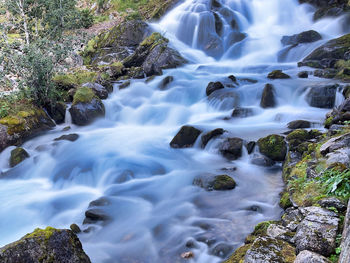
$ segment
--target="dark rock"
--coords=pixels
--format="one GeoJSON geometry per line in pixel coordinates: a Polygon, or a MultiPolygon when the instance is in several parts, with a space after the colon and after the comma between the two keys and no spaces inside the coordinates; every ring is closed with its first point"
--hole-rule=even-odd
{"type": "Polygon", "coordinates": [[[118,86],[120,90],[123,89],[124,89],[130,86],[131,82],[130,80],[124,82],[118,86]]]}
{"type": "Polygon", "coordinates": [[[266,84],[262,94],[261,103],[260,101],[260,106],[263,108],[271,108],[276,106],[275,91],[274,86],[270,84],[266,84]]]}
{"type": "Polygon", "coordinates": [[[172,76],[168,76],[163,79],[162,80],[159,85],[159,89],[161,90],[165,90],[170,83],[174,81],[174,77],[172,76]]]}
{"type": "Polygon", "coordinates": [[[194,179],[193,184],[205,189],[205,190],[209,191],[216,190],[231,190],[235,188],[236,186],[236,182],[230,176],[226,175],[220,175],[204,174],[199,176],[198,176],[194,179]]]}
{"type": "Polygon", "coordinates": [[[17,148],[11,151],[10,164],[11,167],[13,167],[24,161],[25,159],[29,158],[29,154],[22,148],[18,147],[17,148]]]}
{"type": "Polygon", "coordinates": [[[234,118],[242,118],[249,117],[254,115],[254,110],[251,108],[246,108],[238,107],[234,109],[231,116],[234,118]]]}
{"type": "Polygon", "coordinates": [[[133,67],[132,65],[132,67],[125,70],[125,76],[130,79],[144,79],[145,77],[145,73],[143,68],[139,66],[140,67],[133,67]]]}
{"type": "Polygon", "coordinates": [[[275,70],[271,72],[270,72],[267,77],[270,79],[289,79],[290,77],[290,76],[282,72],[282,70],[275,70]]]}
{"type": "Polygon", "coordinates": [[[107,216],[103,210],[97,208],[93,208],[88,210],[85,212],[85,218],[83,222],[83,224],[94,224],[100,222],[105,223],[110,220],[110,218],[108,215],[107,216]]]}
{"type": "Polygon", "coordinates": [[[70,226],[70,230],[71,229],[73,233],[77,234],[81,233],[81,231],[80,227],[76,224],[71,224],[70,226]]]}
{"type": "Polygon", "coordinates": [[[344,112],[350,111],[350,99],[346,99],[339,107],[339,111],[344,112]]]}
{"type": "Polygon", "coordinates": [[[311,127],[311,123],[309,121],[301,120],[297,120],[295,121],[289,122],[287,126],[290,129],[298,129],[309,128],[311,127]]]}
{"type": "Polygon", "coordinates": [[[64,122],[65,121],[66,109],[67,107],[65,103],[61,102],[58,102],[53,105],[49,105],[45,107],[46,111],[55,122],[56,124],[60,124],[64,122]]]}
{"type": "Polygon", "coordinates": [[[337,85],[329,85],[325,86],[315,86],[311,87],[306,96],[306,100],[309,104],[310,106],[320,108],[333,108],[335,103],[336,96],[336,92],[338,87],[337,85]]]}
{"type": "Polygon", "coordinates": [[[313,30],[309,30],[301,33],[290,36],[283,36],[283,38],[281,40],[282,44],[285,45],[293,45],[307,43],[311,43],[322,39],[322,37],[318,32],[313,30]]]}
{"type": "Polygon", "coordinates": [[[87,87],[91,89],[92,89],[96,96],[100,98],[101,99],[107,99],[108,97],[108,90],[104,87],[101,85],[97,83],[86,83],[82,85],[84,86],[82,87],[87,87]]]}
{"type": "Polygon", "coordinates": [[[210,82],[207,87],[206,90],[206,95],[208,96],[210,95],[217,90],[222,89],[224,89],[224,85],[220,82],[210,82]]]}
{"type": "Polygon", "coordinates": [[[258,144],[260,152],[266,156],[274,161],[284,161],[287,151],[287,145],[284,139],[284,137],[277,135],[269,135],[268,137],[262,138],[258,140],[258,144]]]}
{"type": "Polygon", "coordinates": [[[239,138],[226,138],[223,143],[220,145],[219,150],[223,156],[230,160],[235,160],[241,157],[242,155],[243,140],[239,138]]]}
{"type": "Polygon", "coordinates": [[[170,143],[170,146],[173,148],[185,148],[192,147],[200,134],[201,134],[201,131],[191,126],[183,126],[170,143]]]}
{"type": "Polygon", "coordinates": [[[90,263],[90,258],[86,255],[78,238],[71,230],[60,230],[49,227],[44,230],[37,229],[32,233],[26,235],[19,240],[0,249],[0,262],[5,263],[45,263],[58,262],[81,263],[90,263]]]}
{"type": "Polygon", "coordinates": [[[221,33],[222,35],[223,23],[220,17],[217,13],[213,12],[213,13],[215,20],[215,26],[216,32],[220,37],[221,33]]]}
{"type": "Polygon", "coordinates": [[[252,159],[251,163],[255,165],[260,166],[267,167],[272,166],[276,163],[274,161],[267,157],[262,155],[254,155],[253,159],[252,159]]]}
{"type": "Polygon", "coordinates": [[[250,154],[253,152],[253,151],[256,145],[256,142],[255,141],[251,141],[249,142],[245,145],[247,149],[249,155],[250,154]]]}
{"type": "Polygon", "coordinates": [[[63,135],[53,140],[58,141],[65,140],[73,142],[77,140],[79,137],[79,135],[77,134],[71,134],[67,135],[63,135]]]}
{"type": "Polygon", "coordinates": [[[339,212],[343,212],[346,211],[347,207],[347,205],[342,201],[334,197],[329,197],[322,199],[319,201],[318,202],[319,205],[324,208],[336,208],[339,212]]]}
{"type": "Polygon", "coordinates": [[[231,82],[237,83],[237,80],[235,76],[233,75],[231,75],[227,77],[231,80],[233,81],[231,82]]]}
{"type": "Polygon", "coordinates": [[[202,148],[206,148],[205,147],[209,141],[215,137],[222,135],[225,131],[225,130],[221,128],[216,128],[218,129],[215,129],[202,135],[201,139],[202,143],[202,148]]]}
{"type": "Polygon", "coordinates": [[[316,253],[306,250],[304,250],[299,253],[294,262],[295,263],[331,263],[331,261],[325,257],[322,256],[316,253]]]}
{"type": "Polygon", "coordinates": [[[298,77],[301,78],[308,78],[308,74],[309,75],[307,71],[302,71],[298,73],[298,77]]]}
{"type": "MultiPolygon", "coordinates": [[[[330,79],[334,78],[337,75],[338,71],[334,69],[330,69],[328,68],[326,69],[319,69],[314,71],[313,75],[316,77],[330,79]]],[[[332,62],[335,62],[333,61],[322,61],[321,65],[324,65],[326,67],[331,67],[332,62]]]]}

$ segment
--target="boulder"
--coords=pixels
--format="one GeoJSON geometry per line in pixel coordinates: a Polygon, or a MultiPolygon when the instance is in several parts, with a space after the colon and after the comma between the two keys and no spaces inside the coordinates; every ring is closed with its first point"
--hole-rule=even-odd
{"type": "Polygon", "coordinates": [[[170,143],[170,146],[173,148],[187,148],[192,147],[197,139],[201,133],[202,132],[198,129],[194,127],[190,126],[183,126],[170,143]]]}
{"type": "Polygon", "coordinates": [[[79,135],[77,134],[71,134],[67,135],[63,135],[59,137],[54,139],[56,141],[60,141],[64,140],[73,142],[77,140],[79,137],[79,135]]]}
{"type": "Polygon", "coordinates": [[[223,143],[219,146],[219,150],[223,156],[230,160],[235,160],[241,157],[242,155],[243,140],[239,138],[226,138],[223,143]]]}
{"type": "Polygon", "coordinates": [[[45,263],[58,262],[81,263],[90,263],[90,258],[86,255],[78,238],[71,230],[63,230],[47,227],[45,230],[37,229],[33,232],[24,236],[20,240],[1,248],[0,249],[0,262],[5,263],[15,263],[19,262],[24,263],[45,263]]]}
{"type": "Polygon", "coordinates": [[[346,134],[341,135],[330,139],[320,147],[320,153],[325,156],[326,155],[331,152],[333,152],[339,149],[346,147],[348,147],[349,144],[350,146],[350,133],[346,133],[346,134]]]}
{"type": "Polygon", "coordinates": [[[270,84],[266,84],[262,94],[261,103],[260,101],[260,106],[263,108],[272,108],[276,106],[275,91],[274,86],[270,84]]]}
{"type": "Polygon", "coordinates": [[[341,249],[341,253],[339,259],[339,263],[345,263],[350,262],[350,201],[349,199],[347,211],[344,221],[344,226],[342,236],[341,249]]]}
{"type": "Polygon", "coordinates": [[[86,83],[81,86],[83,87],[91,88],[95,95],[101,99],[107,99],[108,97],[108,90],[103,86],[97,83],[86,83]]]}
{"type": "Polygon", "coordinates": [[[270,79],[287,79],[291,78],[290,76],[282,72],[282,70],[275,70],[271,72],[270,72],[267,77],[270,79]]]}
{"type": "Polygon", "coordinates": [[[224,85],[220,82],[210,82],[207,87],[206,90],[206,95],[209,96],[214,92],[217,90],[222,89],[224,89],[224,85]]]}
{"type": "Polygon", "coordinates": [[[10,166],[13,167],[17,165],[26,159],[29,158],[29,154],[23,148],[19,147],[18,147],[11,151],[10,164],[10,166]]]}
{"type": "Polygon", "coordinates": [[[304,250],[299,253],[294,262],[295,263],[331,263],[331,261],[325,257],[313,252],[306,250],[304,250]]]}
{"type": "Polygon", "coordinates": [[[236,118],[242,118],[249,117],[254,115],[254,110],[252,108],[248,108],[236,107],[233,111],[231,115],[231,117],[236,118]]]}
{"type": "Polygon", "coordinates": [[[266,156],[274,161],[284,161],[287,151],[287,145],[285,141],[283,136],[275,135],[270,135],[266,137],[259,139],[257,143],[258,143],[259,148],[260,152],[266,156]]]}
{"type": "Polygon", "coordinates": [[[222,135],[225,131],[225,130],[221,128],[216,128],[218,129],[215,129],[202,135],[201,139],[202,143],[202,148],[206,148],[205,147],[209,141],[215,137],[222,135]]]}
{"type": "Polygon", "coordinates": [[[302,213],[297,208],[291,207],[292,208],[287,208],[285,212],[282,217],[281,221],[283,226],[294,232],[295,232],[298,226],[304,217],[302,213]]]}
{"type": "Polygon", "coordinates": [[[347,207],[347,205],[342,201],[337,198],[333,197],[327,197],[318,201],[318,203],[321,207],[325,208],[329,208],[333,207],[336,208],[339,212],[343,212],[346,211],[347,207]]]}
{"type": "Polygon", "coordinates": [[[65,119],[67,106],[66,105],[64,102],[58,102],[53,105],[47,105],[45,108],[47,112],[50,116],[55,122],[57,124],[59,124],[64,123],[65,119]]]}
{"type": "Polygon", "coordinates": [[[291,129],[298,129],[309,128],[311,127],[311,123],[309,121],[301,120],[297,120],[295,121],[289,122],[287,125],[288,128],[291,129]]]}
{"type": "Polygon", "coordinates": [[[267,167],[272,166],[276,163],[274,161],[267,157],[263,155],[255,154],[252,159],[251,163],[255,165],[260,166],[267,167]]]}
{"type": "Polygon", "coordinates": [[[205,189],[205,190],[209,191],[216,190],[231,190],[235,188],[236,187],[236,183],[233,178],[227,175],[220,175],[204,174],[199,176],[198,176],[194,179],[193,184],[205,189]]]}
{"type": "Polygon", "coordinates": [[[256,142],[255,141],[251,141],[247,143],[245,144],[247,145],[245,145],[249,155],[250,154],[253,152],[253,151],[256,145],[256,142]]]}
{"type": "Polygon", "coordinates": [[[70,114],[71,112],[72,122],[75,124],[81,126],[87,125],[91,123],[96,119],[105,115],[105,109],[103,104],[99,98],[95,94],[91,88],[85,87],[80,87],[74,96],[73,104],[69,110],[70,114]]]}
{"type": "Polygon", "coordinates": [[[172,76],[168,76],[164,78],[163,78],[158,87],[161,90],[166,90],[169,84],[174,81],[174,77],[172,76]]]}
{"type": "Polygon", "coordinates": [[[301,78],[308,78],[309,73],[306,71],[302,71],[298,73],[298,77],[301,78]]]}
{"type": "Polygon", "coordinates": [[[110,219],[110,218],[102,209],[98,208],[89,208],[85,213],[85,218],[83,222],[83,224],[93,224],[100,223],[104,224],[108,222],[110,219]]]}
{"type": "Polygon", "coordinates": [[[336,85],[328,85],[324,86],[315,86],[309,87],[309,90],[306,96],[306,100],[311,107],[324,108],[333,108],[335,104],[336,94],[336,93],[338,86],[336,85]]]}
{"type": "Polygon", "coordinates": [[[317,31],[313,30],[308,30],[310,31],[305,31],[301,33],[290,36],[283,36],[281,40],[281,43],[284,45],[294,45],[306,43],[311,43],[322,39],[322,37],[317,31]]]}

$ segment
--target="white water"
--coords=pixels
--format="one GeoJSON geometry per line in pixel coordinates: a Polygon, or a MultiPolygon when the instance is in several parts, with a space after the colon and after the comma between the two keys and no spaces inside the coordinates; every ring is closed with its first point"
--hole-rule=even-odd
{"type": "Polygon", "coordinates": [[[201,50],[208,37],[216,34],[208,0],[187,0],[174,9],[158,24],[151,25],[171,40],[171,44],[193,63],[182,68],[164,71],[164,75],[147,84],[142,80],[133,81],[131,86],[123,90],[116,89],[105,102],[107,117],[85,128],[71,126],[71,131],[63,132],[64,125],[24,144],[31,157],[15,168],[9,169],[8,161],[12,146],[0,154],[0,165],[3,175],[0,186],[0,246],[14,241],[37,227],[53,226],[59,228],[68,228],[71,223],[78,223],[84,230],[91,225],[82,225],[84,214],[90,202],[104,196],[110,203],[100,208],[113,219],[105,226],[96,225],[91,233],[84,233],[79,236],[93,263],[108,262],[182,262],[180,254],[191,249],[196,257],[191,262],[209,263],[219,262],[220,258],[213,255],[213,248],[221,243],[231,246],[232,250],[242,244],[245,237],[258,222],[279,218],[281,211],[278,205],[279,193],[283,187],[280,167],[264,168],[250,164],[250,156],[246,153],[237,161],[229,162],[220,156],[217,149],[220,139],[211,141],[203,151],[198,142],[193,149],[171,149],[169,143],[181,126],[187,124],[194,125],[204,131],[222,127],[229,132],[223,137],[236,136],[250,141],[269,134],[287,132],[286,125],[291,120],[302,119],[314,122],[314,127],[321,127],[326,110],[309,107],[303,97],[303,87],[329,81],[313,77],[298,80],[296,62],[314,48],[331,38],[341,35],[341,19],[325,19],[313,24],[311,7],[297,4],[297,0],[221,0],[228,18],[224,22],[224,30],[221,37],[215,36],[222,46],[222,50],[216,54],[217,60],[207,55],[201,50]],[[284,64],[278,63],[278,53],[282,48],[280,41],[282,36],[301,32],[314,28],[325,38],[318,42],[300,47],[291,53],[284,64]],[[234,190],[222,192],[208,192],[192,185],[193,178],[200,173],[230,174],[236,181],[238,186],[234,190]],[[263,87],[268,81],[265,75],[273,69],[282,69],[294,78],[290,80],[276,80],[272,82],[276,88],[278,107],[266,110],[258,107],[263,87]],[[209,81],[231,82],[227,77],[232,74],[239,78],[251,78],[257,80],[256,84],[241,83],[238,88],[225,88],[222,100],[216,99],[208,100],[205,95],[205,89],[209,81]],[[258,115],[249,118],[224,121],[224,117],[230,116],[234,105],[254,107],[258,115]],[[248,34],[243,43],[229,44],[228,38],[232,32],[227,21],[234,17],[239,27],[239,31],[248,34]],[[70,133],[78,133],[80,137],[76,142],[53,142],[54,138],[70,133]],[[164,92],[158,89],[158,85],[167,74],[175,79],[164,92]],[[195,248],[189,249],[184,246],[188,240],[194,240],[195,248]],[[209,247],[199,240],[210,240],[215,239],[209,247]],[[234,167],[238,169],[226,171],[221,169],[234,167]]]}

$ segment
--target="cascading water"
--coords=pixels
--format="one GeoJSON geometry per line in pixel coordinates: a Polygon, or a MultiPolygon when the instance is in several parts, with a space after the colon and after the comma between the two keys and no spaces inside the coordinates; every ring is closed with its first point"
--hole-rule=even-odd
{"type": "Polygon", "coordinates": [[[0,224],[0,245],[4,245],[17,239],[36,228],[50,226],[64,229],[74,222],[81,225],[89,203],[101,197],[97,210],[103,213],[108,222],[104,225],[83,225],[90,230],[80,235],[84,248],[94,262],[182,262],[181,253],[190,250],[194,252],[193,262],[209,263],[216,262],[239,246],[258,222],[279,218],[281,211],[278,205],[279,193],[283,187],[280,166],[265,168],[251,164],[251,156],[246,153],[238,161],[230,162],[219,155],[217,149],[220,139],[212,141],[202,150],[198,142],[192,149],[171,149],[169,143],[181,126],[187,124],[193,125],[206,132],[219,127],[229,131],[223,137],[240,137],[247,141],[254,140],[269,134],[287,131],[286,124],[290,121],[298,119],[310,120],[319,129],[327,110],[309,107],[303,96],[307,87],[315,84],[331,82],[313,77],[306,79],[274,80],[273,84],[276,88],[278,107],[264,110],[259,105],[263,87],[268,81],[265,75],[273,69],[282,69],[293,77],[298,73],[296,62],[317,46],[329,39],[342,34],[341,19],[325,19],[313,24],[310,6],[298,4],[296,0],[224,0],[220,1],[198,0],[188,0],[182,2],[158,24],[153,24],[154,29],[165,34],[176,49],[192,63],[182,68],[167,70],[164,75],[146,84],[143,80],[134,80],[129,88],[122,90],[116,89],[105,102],[107,117],[85,128],[72,126],[70,132],[62,131],[64,125],[23,144],[32,157],[11,170],[8,165],[11,146],[0,155],[0,167],[3,173],[0,188],[0,209],[2,213],[0,224]],[[204,173],[229,174],[237,181],[235,190],[207,192],[191,184],[195,176],[204,173]],[[284,53],[284,63],[278,63],[282,48],[280,40],[283,35],[290,35],[313,28],[322,34],[324,40],[301,46],[284,53]],[[226,77],[233,74],[241,85],[223,89],[221,93],[208,99],[205,95],[205,89],[209,81],[221,81],[229,86],[232,82],[226,77]],[[257,115],[246,118],[226,120],[234,106],[251,107],[257,115]],[[66,133],[79,133],[79,139],[74,142],[52,140],[66,133]],[[173,76],[174,80],[165,91],[158,88],[161,81],[165,76],[173,76]]]}

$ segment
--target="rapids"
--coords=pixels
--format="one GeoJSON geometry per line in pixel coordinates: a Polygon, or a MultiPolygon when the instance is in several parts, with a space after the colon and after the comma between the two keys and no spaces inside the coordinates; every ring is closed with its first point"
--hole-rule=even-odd
{"type": "MultiPolygon", "coordinates": [[[[212,140],[203,150],[198,143],[191,149],[172,149],[168,144],[183,124],[191,124],[206,132],[219,127],[229,131],[225,136],[240,137],[247,141],[256,140],[265,135],[287,131],[286,124],[293,120],[303,119],[313,122],[313,127],[321,129],[327,110],[309,107],[305,100],[305,87],[331,81],[311,76],[307,79],[297,79],[297,63],[312,50],[329,39],[342,35],[345,31],[342,25],[343,18],[324,19],[314,23],[312,19],[312,6],[299,5],[296,0],[220,0],[222,8],[217,8],[217,15],[223,23],[220,34],[216,33],[215,20],[209,0],[183,0],[158,23],[150,24],[154,29],[164,34],[170,42],[190,63],[182,68],[166,70],[164,74],[147,83],[143,80],[133,80],[131,86],[122,90],[116,89],[104,103],[106,108],[106,117],[86,127],[77,127],[71,124],[69,115],[65,123],[46,133],[27,142],[23,145],[31,157],[11,170],[8,163],[11,147],[0,153],[0,169],[2,179],[0,185],[0,246],[12,242],[38,227],[69,228],[70,223],[77,223],[84,229],[90,227],[91,232],[78,235],[93,263],[129,262],[182,262],[181,253],[189,250],[186,245],[192,245],[195,257],[191,262],[209,263],[220,262],[221,258],[242,244],[245,238],[258,222],[280,218],[281,211],[278,204],[280,192],[283,188],[280,164],[268,169],[251,164],[251,155],[245,152],[239,160],[230,162],[219,155],[217,147],[221,140],[212,140]],[[234,190],[208,192],[192,185],[193,178],[200,173],[230,174],[238,184],[234,190]],[[289,80],[274,80],[273,84],[276,88],[278,107],[264,110],[259,105],[263,87],[268,82],[267,73],[275,69],[282,69],[293,78],[289,80]],[[283,35],[290,35],[311,29],[316,30],[323,36],[323,40],[295,48],[280,58],[282,47],[280,40],[283,35]],[[104,196],[109,203],[99,208],[112,220],[106,225],[82,225],[84,214],[90,202],[104,196]],[[225,88],[225,95],[207,99],[205,89],[209,81],[231,82],[227,77],[233,74],[239,79],[240,85],[235,88],[225,88]],[[225,120],[237,105],[253,108],[258,114],[248,118],[225,120]],[[76,132],[81,137],[75,142],[62,141],[54,142],[55,137],[76,132]],[[174,80],[165,91],[157,87],[165,76],[173,76],[174,80]],[[216,48],[205,52],[206,47],[214,43],[216,48]],[[245,78],[254,79],[258,83],[248,83],[245,78]],[[237,37],[245,35],[245,39],[237,42],[237,37]],[[62,131],[68,124],[72,130],[62,131]]],[[[340,95],[336,104],[342,102],[340,95]]]]}

